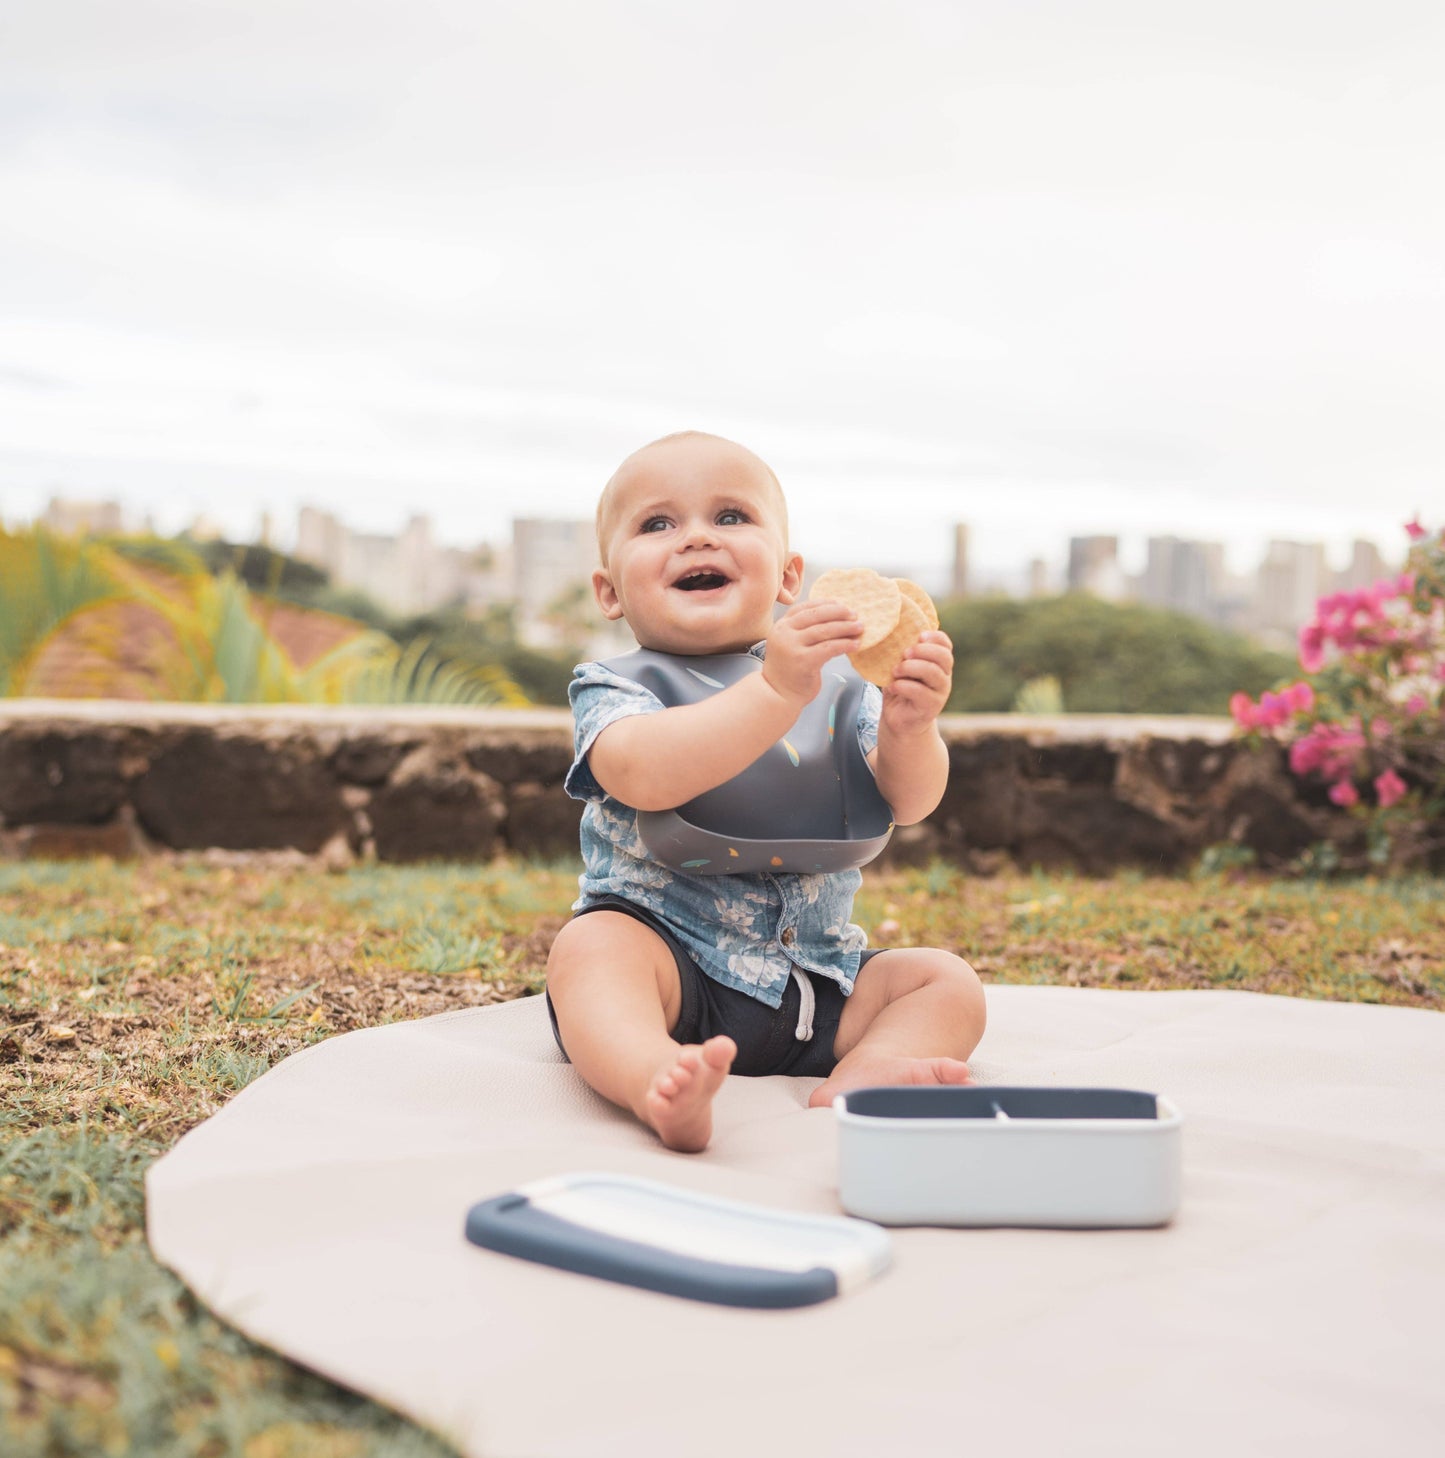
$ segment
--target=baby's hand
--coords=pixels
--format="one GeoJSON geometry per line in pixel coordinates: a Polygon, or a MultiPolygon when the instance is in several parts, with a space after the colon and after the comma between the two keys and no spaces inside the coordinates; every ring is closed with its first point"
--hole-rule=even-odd
{"type": "Polygon", "coordinates": [[[809,601],[792,605],[774,624],[768,635],[763,677],[781,697],[801,708],[821,691],[821,668],[829,659],[856,651],[863,636],[863,626],[854,610],[837,601],[809,601]]]}
{"type": "Polygon", "coordinates": [[[951,691],[953,660],[951,640],[941,630],[926,631],[907,652],[895,670],[892,680],[885,688],[882,715],[891,732],[904,737],[924,732],[931,727],[945,707],[951,691]]]}

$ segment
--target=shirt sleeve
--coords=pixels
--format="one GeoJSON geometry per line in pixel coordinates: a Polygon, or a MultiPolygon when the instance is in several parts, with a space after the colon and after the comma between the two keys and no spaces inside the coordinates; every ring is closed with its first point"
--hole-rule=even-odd
{"type": "Polygon", "coordinates": [[[865,685],[864,691],[859,707],[857,723],[857,737],[860,748],[865,757],[877,747],[882,704],[882,690],[870,683],[865,685]]]}
{"type": "Polygon", "coordinates": [[[665,706],[652,692],[639,684],[614,673],[600,663],[588,662],[575,667],[569,687],[569,699],[574,717],[574,759],[564,781],[565,792],[574,799],[594,802],[606,799],[606,793],[592,774],[586,757],[601,731],[618,720],[633,715],[655,713],[665,706]]]}

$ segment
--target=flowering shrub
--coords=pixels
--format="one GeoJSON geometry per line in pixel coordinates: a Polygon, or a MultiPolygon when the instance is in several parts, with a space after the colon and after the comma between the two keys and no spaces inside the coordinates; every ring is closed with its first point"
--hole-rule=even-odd
{"type": "Polygon", "coordinates": [[[1414,520],[1405,527],[1411,541],[1405,572],[1364,589],[1334,593],[1318,600],[1314,619],[1299,631],[1299,661],[1306,678],[1262,695],[1258,703],[1239,692],[1230,701],[1231,715],[1246,734],[1287,743],[1291,772],[1325,782],[1332,803],[1349,810],[1365,824],[1369,860],[1376,864],[1422,858],[1445,842],[1445,714],[1445,532],[1431,533],[1414,520]]]}

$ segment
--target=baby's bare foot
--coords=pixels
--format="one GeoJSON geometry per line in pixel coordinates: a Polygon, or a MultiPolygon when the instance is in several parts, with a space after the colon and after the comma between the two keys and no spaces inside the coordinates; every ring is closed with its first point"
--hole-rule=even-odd
{"type": "Polygon", "coordinates": [[[946,1057],[921,1058],[881,1055],[856,1061],[851,1057],[840,1063],[827,1080],[814,1091],[809,1099],[809,1107],[827,1106],[839,1094],[851,1089],[864,1087],[930,1084],[966,1085],[976,1082],[966,1062],[946,1057]]]}
{"type": "Polygon", "coordinates": [[[699,1045],[680,1046],[677,1057],[657,1072],[644,1096],[642,1116],[668,1148],[684,1152],[699,1152],[707,1146],[712,1132],[712,1103],[737,1053],[736,1043],[728,1036],[718,1035],[699,1045]]]}

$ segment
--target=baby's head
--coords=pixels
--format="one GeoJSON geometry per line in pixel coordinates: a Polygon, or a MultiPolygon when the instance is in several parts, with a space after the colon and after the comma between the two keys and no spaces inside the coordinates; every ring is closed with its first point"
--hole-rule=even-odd
{"type": "Polygon", "coordinates": [[[642,647],[680,654],[739,652],[767,635],[775,602],[792,603],[801,584],[802,559],[788,551],[786,504],[778,478],[762,460],[740,445],[713,435],[690,431],[662,438],[628,456],[604,488],[596,513],[600,566],[592,578],[599,605],[609,619],[625,619],[642,647]]]}

